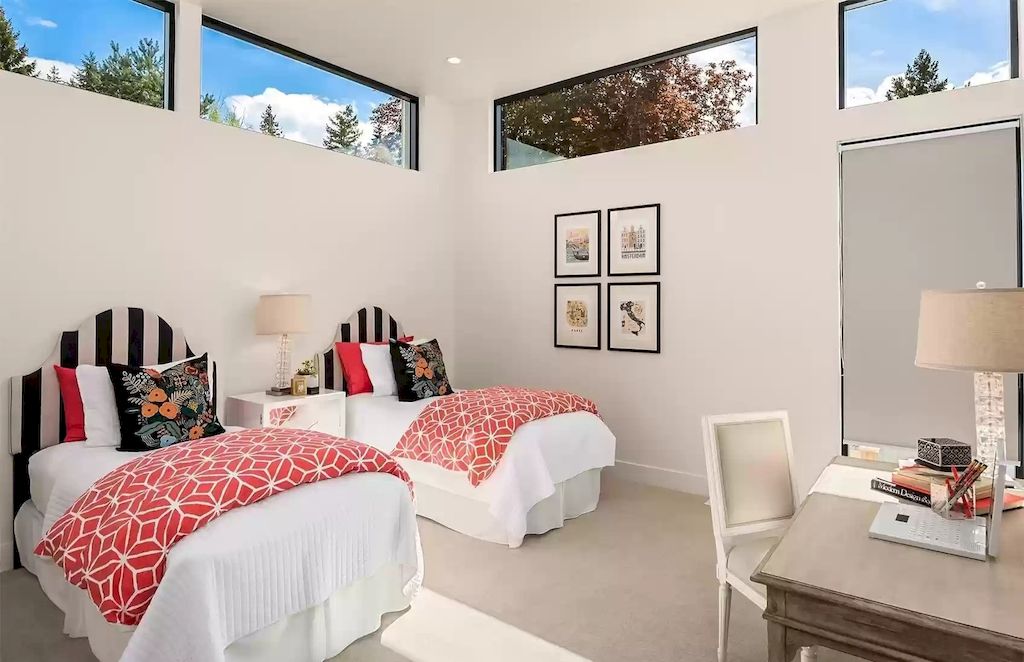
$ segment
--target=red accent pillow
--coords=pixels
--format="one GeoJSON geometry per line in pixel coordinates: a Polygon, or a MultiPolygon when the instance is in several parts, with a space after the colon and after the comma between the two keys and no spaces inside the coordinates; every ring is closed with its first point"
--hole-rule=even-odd
{"type": "Polygon", "coordinates": [[[75,369],[53,365],[57,378],[62,399],[66,429],[65,442],[85,441],[85,419],[84,408],[75,369]]]}
{"type": "MultiPolygon", "coordinates": [[[[340,361],[345,382],[347,396],[373,392],[372,382],[363,362],[360,345],[365,344],[381,345],[389,343],[384,342],[358,343],[354,342],[336,342],[336,352],[340,361]]],[[[402,342],[413,342],[414,336],[406,336],[398,339],[402,342]]]]}

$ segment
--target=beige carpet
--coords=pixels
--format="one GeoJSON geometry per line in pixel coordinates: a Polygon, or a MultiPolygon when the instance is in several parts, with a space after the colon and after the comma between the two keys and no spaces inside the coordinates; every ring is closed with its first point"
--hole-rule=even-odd
{"type": "MultiPolygon", "coordinates": [[[[420,520],[426,566],[425,587],[595,662],[681,662],[714,660],[717,637],[717,588],[709,510],[701,498],[626,482],[605,480],[599,509],[543,536],[531,536],[518,551],[468,538],[428,521],[420,520]]],[[[0,575],[0,656],[1,660],[93,662],[87,643],[61,635],[61,613],[49,603],[30,574],[21,570],[0,575]]],[[[766,629],[757,609],[740,595],[734,595],[730,647],[730,662],[763,662],[766,658],[766,629]]],[[[381,645],[379,632],[355,643],[333,662],[402,662],[406,659],[381,645]]],[[[849,657],[823,651],[820,662],[850,661],[849,657]]],[[[386,628],[396,616],[386,619],[386,628]]]]}

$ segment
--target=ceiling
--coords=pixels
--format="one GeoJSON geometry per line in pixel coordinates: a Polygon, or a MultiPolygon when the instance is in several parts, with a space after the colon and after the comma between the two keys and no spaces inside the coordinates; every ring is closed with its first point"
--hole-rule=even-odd
{"type": "Polygon", "coordinates": [[[501,3],[484,0],[201,0],[205,14],[416,95],[437,94],[454,100],[502,96],[754,26],[764,17],[814,0],[514,0],[501,3]],[[446,63],[449,55],[463,58],[460,66],[446,63]]]}

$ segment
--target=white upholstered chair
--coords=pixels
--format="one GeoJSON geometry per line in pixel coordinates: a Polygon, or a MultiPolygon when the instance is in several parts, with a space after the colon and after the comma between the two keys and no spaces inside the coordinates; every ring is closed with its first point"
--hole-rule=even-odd
{"type": "MultiPolygon", "coordinates": [[[[703,418],[704,442],[713,528],[717,555],[716,575],[720,582],[718,662],[726,662],[732,591],[736,590],[763,611],[766,606],[766,588],[749,580],[752,573],[788,525],[800,501],[792,470],[792,447],[787,412],[769,412],[708,416],[703,418]]],[[[816,650],[808,648],[802,651],[801,659],[805,662],[815,660],[816,650]]]]}

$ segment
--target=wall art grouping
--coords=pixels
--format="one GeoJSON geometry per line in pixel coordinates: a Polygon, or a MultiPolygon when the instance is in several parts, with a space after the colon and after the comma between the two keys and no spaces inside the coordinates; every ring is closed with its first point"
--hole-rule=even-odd
{"type": "MultiPolygon", "coordinates": [[[[607,283],[606,316],[608,349],[617,351],[661,353],[661,303],[659,282],[607,283]]],[[[611,277],[649,275],[660,275],[660,203],[608,209],[607,215],[607,275],[611,277]]],[[[588,278],[602,276],[602,211],[596,210],[556,214],[554,218],[554,278],[588,278]]],[[[602,295],[600,283],[556,284],[554,290],[554,347],[601,350],[602,295]]]]}

